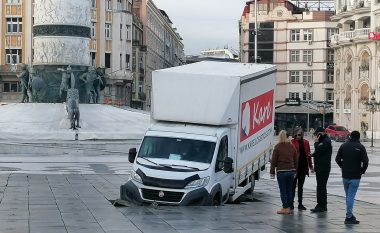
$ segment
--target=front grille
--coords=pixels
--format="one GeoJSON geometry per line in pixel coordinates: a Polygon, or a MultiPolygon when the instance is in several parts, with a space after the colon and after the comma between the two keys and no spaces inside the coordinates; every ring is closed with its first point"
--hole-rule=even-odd
{"type": "Polygon", "coordinates": [[[161,197],[159,196],[160,190],[144,189],[143,187],[141,190],[143,198],[149,200],[167,202],[176,202],[176,203],[180,202],[184,194],[183,192],[179,192],[163,191],[164,195],[165,196],[161,197]]]}

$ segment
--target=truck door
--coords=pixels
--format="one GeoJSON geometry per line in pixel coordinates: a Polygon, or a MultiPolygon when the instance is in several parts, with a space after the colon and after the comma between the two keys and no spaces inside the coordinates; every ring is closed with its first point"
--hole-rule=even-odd
{"type": "Polygon", "coordinates": [[[222,190],[222,196],[225,196],[229,191],[230,186],[232,181],[233,173],[228,174],[223,171],[225,158],[230,157],[232,150],[231,151],[232,146],[229,145],[231,145],[231,141],[229,139],[229,135],[227,134],[223,136],[222,136],[221,140],[219,144],[218,152],[216,160],[215,169],[215,179],[216,177],[215,183],[219,183],[221,186],[222,190]]]}

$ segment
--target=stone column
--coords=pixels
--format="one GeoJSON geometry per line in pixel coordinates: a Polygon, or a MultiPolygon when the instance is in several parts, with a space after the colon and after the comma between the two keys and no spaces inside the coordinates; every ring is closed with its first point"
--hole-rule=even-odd
{"type": "MultiPolygon", "coordinates": [[[[59,92],[61,81],[62,73],[56,69],[65,69],[70,65],[76,78],[82,73],[86,71],[88,67],[91,63],[89,46],[91,34],[91,23],[90,0],[35,0],[33,33],[34,35],[34,56],[33,65],[36,71],[48,88],[45,92],[42,102],[60,102],[65,100],[65,96],[61,96],[59,92]]],[[[76,88],[80,89],[78,82],[76,82],[76,88]]]]}

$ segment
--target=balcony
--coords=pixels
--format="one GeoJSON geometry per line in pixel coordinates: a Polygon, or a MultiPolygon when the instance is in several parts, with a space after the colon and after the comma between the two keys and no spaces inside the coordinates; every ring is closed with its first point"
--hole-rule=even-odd
{"type": "Polygon", "coordinates": [[[368,35],[370,34],[371,30],[370,28],[360,28],[362,29],[357,29],[353,31],[346,31],[339,34],[332,35],[330,38],[331,44],[330,42],[331,46],[332,46],[344,43],[350,43],[354,41],[360,41],[360,40],[364,41],[368,40],[368,35]]]}

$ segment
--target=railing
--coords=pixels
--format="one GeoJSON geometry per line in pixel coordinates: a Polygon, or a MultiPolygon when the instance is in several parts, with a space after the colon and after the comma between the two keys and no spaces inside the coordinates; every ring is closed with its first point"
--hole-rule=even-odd
{"type": "Polygon", "coordinates": [[[355,32],[355,36],[364,36],[368,37],[369,33],[371,32],[370,28],[363,28],[361,29],[356,29],[355,32]]]}
{"type": "Polygon", "coordinates": [[[336,35],[332,35],[330,38],[330,43],[332,44],[336,44],[339,40],[339,34],[334,34],[336,35]]]}
{"type": "Polygon", "coordinates": [[[343,32],[339,34],[339,39],[342,40],[347,40],[352,39],[355,35],[355,31],[345,31],[347,32],[343,32]]]}

